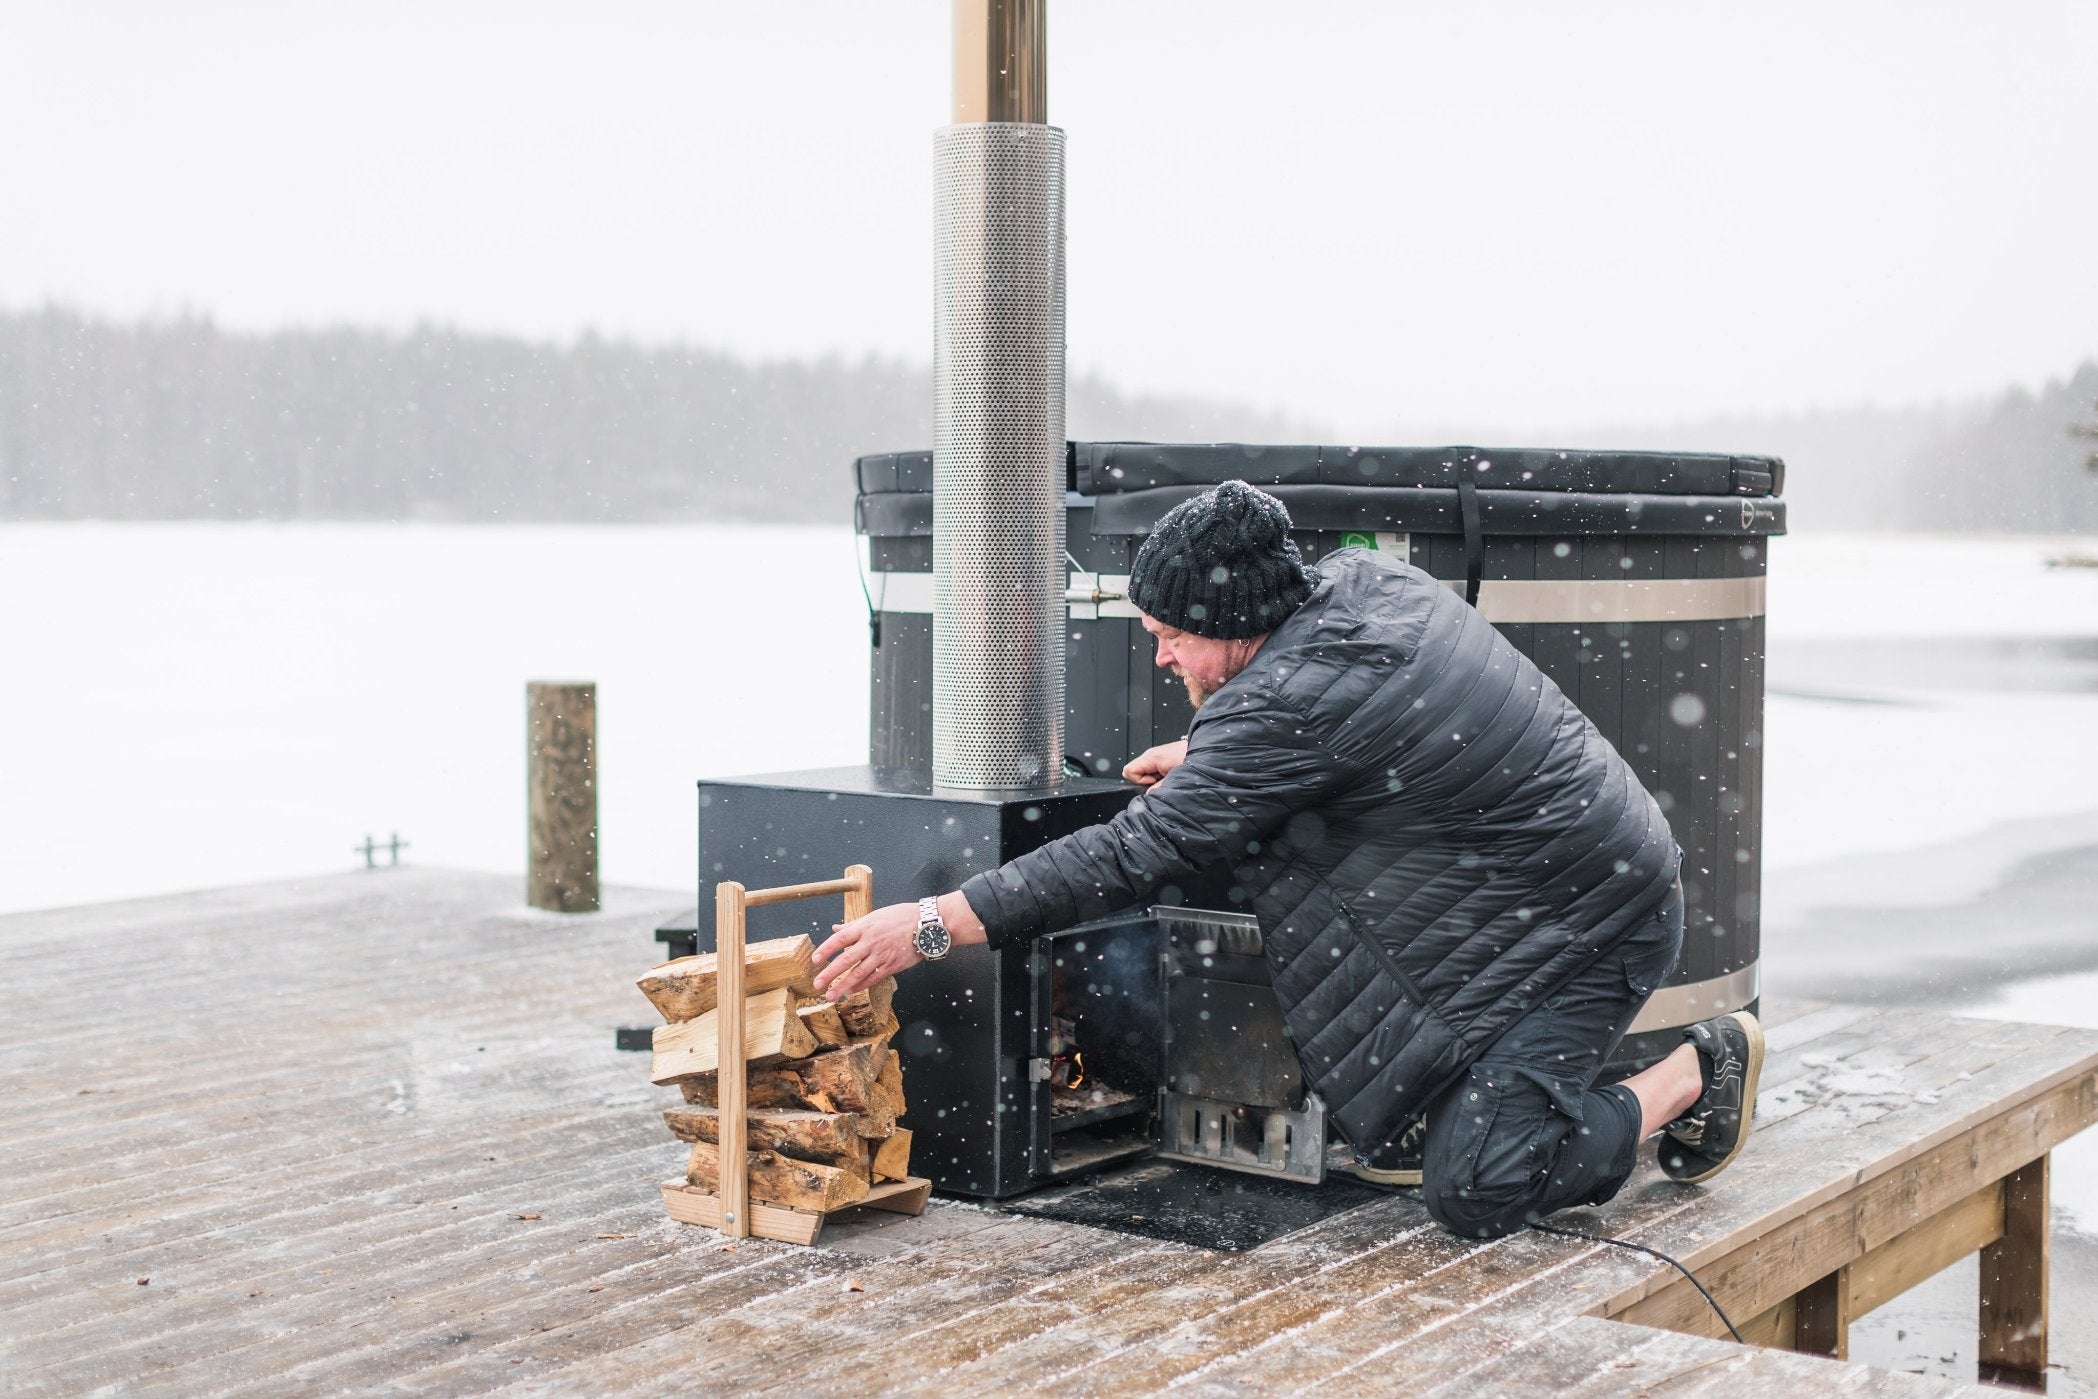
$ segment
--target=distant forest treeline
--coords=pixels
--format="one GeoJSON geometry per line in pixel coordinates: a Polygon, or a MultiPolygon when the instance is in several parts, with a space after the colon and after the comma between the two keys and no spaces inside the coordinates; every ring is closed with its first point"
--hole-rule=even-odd
{"type": "MultiPolygon", "coordinates": [[[[0,313],[0,518],[419,519],[541,521],[744,519],[845,521],[850,513],[849,459],[864,452],[930,445],[933,388],[926,365],[883,359],[756,363],[705,350],[642,346],[587,336],[564,346],[429,327],[398,335],[358,327],[243,334],[194,318],[125,323],[54,308],[0,313]]],[[[1838,411],[1584,432],[1507,434],[1484,425],[1449,436],[1489,444],[1703,450],[1784,455],[1795,528],[2098,532],[2098,475],[2083,466],[2093,444],[2069,431],[2098,417],[2098,363],[2086,363],[2068,380],[1980,405],[1838,411]]],[[[1070,385],[1069,430],[1078,438],[1275,441],[1347,440],[1328,426],[1219,401],[1127,395],[1084,377],[1070,385]]]]}
{"type": "MultiPolygon", "coordinates": [[[[238,334],[198,318],[124,324],[51,309],[0,313],[0,518],[425,519],[543,521],[750,519],[848,521],[855,455],[931,445],[933,388],[929,367],[892,360],[753,363],[703,350],[645,347],[587,336],[565,347],[429,327],[401,335],[351,328],[238,334]]],[[[1159,436],[1212,435],[1274,440],[1300,431],[1287,420],[1219,405],[1123,395],[1084,378],[1070,385],[1070,419],[1139,426],[1159,436]]]]}

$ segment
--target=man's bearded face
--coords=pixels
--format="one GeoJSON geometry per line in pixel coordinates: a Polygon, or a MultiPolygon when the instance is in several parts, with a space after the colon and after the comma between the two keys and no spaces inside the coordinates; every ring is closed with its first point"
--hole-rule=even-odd
{"type": "Polygon", "coordinates": [[[1171,668],[1173,672],[1187,687],[1191,704],[1194,708],[1200,708],[1214,691],[1205,686],[1202,681],[1188,671],[1183,665],[1175,664],[1171,668]]]}
{"type": "Polygon", "coordinates": [[[1227,682],[1245,668],[1264,638],[1229,640],[1202,637],[1167,626],[1146,615],[1141,623],[1153,637],[1157,645],[1156,664],[1170,670],[1186,685],[1192,705],[1198,709],[1227,682]]]}

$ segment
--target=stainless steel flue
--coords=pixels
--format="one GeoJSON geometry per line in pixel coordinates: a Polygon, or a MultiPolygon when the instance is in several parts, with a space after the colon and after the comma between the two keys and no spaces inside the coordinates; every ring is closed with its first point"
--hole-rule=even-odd
{"type": "Polygon", "coordinates": [[[934,501],[933,778],[943,786],[998,789],[1055,784],[1061,773],[1064,711],[1065,270],[1064,134],[1047,124],[1044,0],[957,0],[955,7],[955,123],[937,133],[934,501]]]}

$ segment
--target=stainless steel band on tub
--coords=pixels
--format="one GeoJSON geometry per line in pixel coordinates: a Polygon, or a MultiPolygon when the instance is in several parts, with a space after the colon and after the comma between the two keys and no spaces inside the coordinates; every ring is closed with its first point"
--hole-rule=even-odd
{"type": "Polygon", "coordinates": [[[1758,997],[1760,988],[1760,960],[1718,977],[1679,985],[1665,985],[1654,992],[1629,1028],[1628,1035],[1685,1027],[1719,1014],[1745,1007],[1758,997]]]}
{"type": "MultiPolygon", "coordinates": [[[[1478,609],[1491,621],[1508,624],[1574,624],[1727,620],[1764,616],[1767,581],[1762,576],[1712,579],[1598,580],[1484,580],[1478,609]]],[[[1071,573],[1065,594],[1071,619],[1135,618],[1138,611],[1126,601],[1127,576],[1071,573]]],[[[869,588],[876,610],[897,613],[929,613],[933,610],[931,573],[877,572],[869,575],[869,588]]],[[[1461,592],[1462,582],[1446,581],[1446,585],[1461,592]]]]}
{"type": "MultiPolygon", "coordinates": [[[[1714,579],[1486,580],[1481,583],[1478,610],[1492,622],[1511,624],[1548,624],[1723,620],[1762,616],[1765,612],[1765,577],[1756,576],[1714,579]]],[[[1462,582],[1446,581],[1446,586],[1461,592],[1462,582]]]]}

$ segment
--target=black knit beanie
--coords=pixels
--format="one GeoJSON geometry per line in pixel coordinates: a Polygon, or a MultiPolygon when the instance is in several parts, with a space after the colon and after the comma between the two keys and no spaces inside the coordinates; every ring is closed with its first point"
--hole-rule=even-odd
{"type": "Polygon", "coordinates": [[[1266,634],[1299,607],[1311,594],[1315,579],[1288,533],[1292,522],[1281,500],[1235,479],[1180,504],[1162,517],[1138,552],[1130,579],[1129,598],[1142,612],[1167,625],[1199,636],[1220,639],[1243,639],[1266,634]]]}

